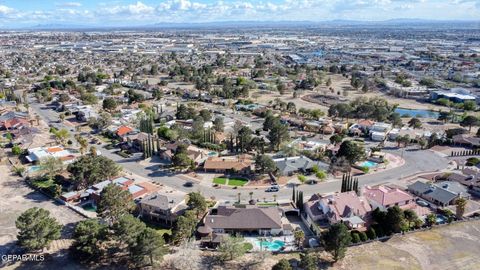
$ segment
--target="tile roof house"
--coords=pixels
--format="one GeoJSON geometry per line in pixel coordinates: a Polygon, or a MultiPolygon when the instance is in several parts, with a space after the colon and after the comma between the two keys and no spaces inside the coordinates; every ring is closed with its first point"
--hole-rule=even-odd
{"type": "Polygon", "coordinates": [[[220,206],[216,209],[212,209],[204,219],[204,227],[210,229],[215,233],[256,233],[260,235],[270,235],[291,234],[291,230],[285,229],[289,221],[282,217],[283,215],[281,211],[278,207],[268,207],[262,208],[255,206],[248,205],[242,208],[239,208],[227,206],[220,206]]]}
{"type": "Polygon", "coordinates": [[[334,224],[340,222],[344,222],[350,229],[365,230],[370,218],[370,216],[372,209],[366,198],[362,196],[358,196],[354,191],[349,191],[351,192],[337,193],[325,196],[314,195],[304,206],[309,222],[315,222],[323,220],[331,224],[334,224]]]}
{"type": "Polygon", "coordinates": [[[415,202],[413,196],[406,192],[397,188],[388,187],[388,186],[381,185],[381,186],[372,187],[368,186],[364,187],[362,193],[365,198],[367,198],[373,209],[379,208],[380,210],[385,211],[389,208],[395,206],[400,206],[408,205],[415,202]]]}
{"type": "Polygon", "coordinates": [[[45,158],[52,157],[60,159],[65,163],[69,163],[73,162],[76,157],[76,155],[75,155],[68,150],[60,146],[56,146],[52,147],[44,147],[32,148],[28,149],[28,154],[25,158],[30,162],[38,162],[42,159],[45,158]]]}
{"type": "Polygon", "coordinates": [[[102,192],[105,187],[111,184],[119,185],[123,190],[127,190],[130,194],[133,199],[139,198],[146,194],[150,192],[149,190],[140,184],[135,184],[133,179],[125,177],[118,177],[112,180],[106,180],[91,186],[87,191],[91,199],[96,203],[100,202],[102,192]]]}
{"type": "Polygon", "coordinates": [[[328,171],[329,165],[323,162],[319,161],[314,161],[304,156],[299,156],[295,157],[290,157],[274,159],[277,169],[279,174],[284,176],[288,175],[290,176],[298,172],[304,173],[312,170],[315,165],[319,167],[320,170],[328,171]]]}
{"type": "Polygon", "coordinates": [[[467,188],[457,182],[447,181],[440,182],[433,184],[422,182],[417,180],[416,182],[408,186],[408,190],[412,193],[420,197],[437,205],[441,206],[445,206],[449,205],[454,204],[456,199],[460,197],[469,198],[470,196],[468,193],[467,188]]]}
{"type": "Polygon", "coordinates": [[[123,138],[125,136],[134,131],[133,130],[131,127],[129,127],[124,125],[122,126],[121,126],[117,129],[115,133],[116,133],[116,135],[123,138]]]}
{"type": "Polygon", "coordinates": [[[211,157],[206,160],[203,167],[206,172],[210,172],[225,173],[229,172],[234,173],[249,174],[252,170],[253,160],[247,157],[241,156],[235,158],[217,157],[211,157]]]}

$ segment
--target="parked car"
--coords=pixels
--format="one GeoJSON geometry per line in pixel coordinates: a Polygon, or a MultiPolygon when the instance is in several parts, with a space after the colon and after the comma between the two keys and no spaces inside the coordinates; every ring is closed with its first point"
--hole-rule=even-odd
{"type": "Polygon", "coordinates": [[[268,187],[265,191],[266,192],[277,192],[279,191],[279,187],[277,186],[270,186],[272,187],[268,187]]]}

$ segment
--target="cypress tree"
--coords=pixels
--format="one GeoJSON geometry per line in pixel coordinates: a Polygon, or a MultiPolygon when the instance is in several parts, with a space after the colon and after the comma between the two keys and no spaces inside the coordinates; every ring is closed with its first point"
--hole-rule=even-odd
{"type": "Polygon", "coordinates": [[[296,190],[295,191],[295,186],[293,186],[292,195],[292,202],[296,202],[296,198],[295,194],[296,190]]]}

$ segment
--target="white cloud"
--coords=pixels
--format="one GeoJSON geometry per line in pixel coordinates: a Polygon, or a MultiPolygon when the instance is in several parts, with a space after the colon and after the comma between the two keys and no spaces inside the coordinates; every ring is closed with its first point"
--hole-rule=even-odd
{"type": "Polygon", "coordinates": [[[67,7],[71,8],[80,7],[82,6],[82,4],[78,2],[65,2],[61,3],[57,3],[56,6],[61,7],[67,7]]]}
{"type": "Polygon", "coordinates": [[[0,5],[0,15],[7,15],[11,14],[15,12],[15,9],[8,7],[4,5],[0,5]]]}

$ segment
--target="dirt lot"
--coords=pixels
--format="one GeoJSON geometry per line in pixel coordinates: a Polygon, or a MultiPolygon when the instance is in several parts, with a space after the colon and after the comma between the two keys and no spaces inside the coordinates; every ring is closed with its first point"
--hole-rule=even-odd
{"type": "Polygon", "coordinates": [[[55,203],[39,192],[34,191],[23,183],[18,177],[14,177],[10,175],[10,169],[6,166],[2,165],[0,168],[0,223],[0,254],[16,254],[17,248],[15,244],[17,232],[15,226],[15,221],[20,214],[31,207],[39,207],[49,210],[52,216],[56,218],[61,224],[66,225],[62,233],[62,239],[55,241],[51,247],[51,251],[61,250],[67,248],[70,244],[70,240],[68,239],[71,234],[73,226],[79,221],[85,219],[66,207],[55,203]]]}
{"type": "Polygon", "coordinates": [[[344,260],[336,269],[355,269],[359,270],[366,269],[477,269],[480,264],[480,258],[478,254],[480,251],[480,221],[469,222],[451,225],[427,231],[416,233],[401,237],[396,237],[384,243],[378,242],[357,247],[351,248],[344,260]]]}

